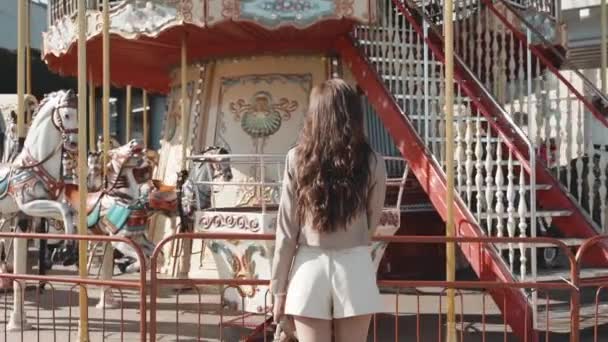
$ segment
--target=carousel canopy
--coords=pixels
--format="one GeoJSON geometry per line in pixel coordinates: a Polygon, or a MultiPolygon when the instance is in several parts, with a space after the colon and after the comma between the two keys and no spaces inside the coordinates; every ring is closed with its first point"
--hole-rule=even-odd
{"type": "MultiPolygon", "coordinates": [[[[117,86],[130,85],[152,91],[167,92],[170,84],[170,70],[179,64],[181,42],[185,38],[188,45],[188,61],[232,56],[275,53],[293,53],[326,52],[331,50],[335,38],[348,32],[356,22],[370,24],[376,22],[377,6],[376,0],[228,0],[216,1],[168,0],[158,1],[124,0],[111,2],[110,17],[110,56],[111,82],[117,86]]],[[[43,34],[43,58],[51,69],[65,76],[77,75],[77,36],[76,7],[65,6],[73,0],[51,0],[48,7],[50,22],[49,30],[43,34]]],[[[102,38],[102,14],[96,1],[90,1],[93,3],[87,11],[87,63],[94,82],[100,84],[102,77],[102,38]]]]}

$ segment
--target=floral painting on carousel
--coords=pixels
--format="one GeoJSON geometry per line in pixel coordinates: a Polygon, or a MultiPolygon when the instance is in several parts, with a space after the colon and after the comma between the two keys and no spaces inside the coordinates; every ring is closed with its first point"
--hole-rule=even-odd
{"type": "MultiPolygon", "coordinates": [[[[224,146],[233,154],[249,154],[264,155],[273,154],[284,155],[295,143],[303,124],[308,102],[308,98],[312,85],[312,74],[285,74],[273,73],[267,74],[247,75],[221,78],[217,108],[218,112],[215,133],[214,144],[224,146]]],[[[275,203],[276,189],[272,187],[264,188],[244,186],[239,188],[235,205],[243,206],[258,205],[263,201],[267,203],[275,203]]],[[[259,165],[244,165],[235,171],[235,180],[248,181],[259,181],[262,173],[259,165]]],[[[268,165],[264,170],[264,181],[279,181],[282,172],[278,172],[277,165],[268,165]]]]}
{"type": "Polygon", "coordinates": [[[216,130],[215,143],[225,146],[233,153],[248,153],[253,154],[276,153],[284,154],[295,142],[299,129],[302,125],[312,83],[312,76],[308,74],[301,75],[293,74],[267,74],[263,75],[250,75],[226,78],[221,79],[218,106],[218,118],[216,130]]]}

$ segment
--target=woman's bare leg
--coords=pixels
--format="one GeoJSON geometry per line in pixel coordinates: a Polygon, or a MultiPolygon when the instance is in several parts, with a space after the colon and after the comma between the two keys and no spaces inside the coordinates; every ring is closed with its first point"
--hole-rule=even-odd
{"type": "Polygon", "coordinates": [[[294,316],[296,331],[299,342],[331,342],[332,324],[332,320],[327,320],[304,317],[298,316],[294,316]]]}
{"type": "Polygon", "coordinates": [[[371,315],[362,315],[347,318],[337,319],[334,320],[334,326],[336,338],[335,342],[363,342],[367,341],[368,332],[371,318],[371,315]]]}

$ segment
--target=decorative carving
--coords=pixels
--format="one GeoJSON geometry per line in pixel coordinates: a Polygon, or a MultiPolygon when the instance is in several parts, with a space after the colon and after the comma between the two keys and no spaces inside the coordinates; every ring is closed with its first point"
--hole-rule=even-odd
{"type": "MultiPolygon", "coordinates": [[[[223,259],[229,266],[232,279],[256,279],[260,278],[260,272],[256,267],[256,263],[253,257],[257,254],[264,259],[268,259],[266,248],[258,244],[253,243],[246,247],[244,251],[238,251],[238,243],[234,243],[221,241],[212,240],[209,244],[210,250],[217,256],[223,259]]],[[[253,298],[260,290],[259,286],[240,286],[235,288],[242,298],[253,298]]]]}
{"type": "Polygon", "coordinates": [[[199,229],[204,230],[219,228],[236,228],[252,232],[257,232],[262,228],[257,218],[251,218],[246,215],[228,214],[227,215],[221,214],[215,214],[212,216],[207,216],[205,215],[199,218],[197,225],[199,229]]]}
{"type": "Polygon", "coordinates": [[[338,16],[345,17],[349,17],[353,15],[354,13],[354,0],[336,0],[336,11],[338,16]]]}
{"type": "Polygon", "coordinates": [[[231,0],[222,0],[222,8],[221,13],[223,18],[226,19],[232,19],[238,17],[239,13],[239,8],[235,1],[231,0]]]}
{"type": "Polygon", "coordinates": [[[299,106],[298,102],[293,100],[291,101],[286,98],[281,98],[278,103],[274,103],[272,96],[268,91],[260,91],[255,94],[248,104],[244,99],[240,99],[230,104],[230,109],[236,122],[240,120],[242,129],[249,135],[254,138],[265,138],[274,134],[279,130],[283,119],[288,120],[291,118],[292,114],[299,106]]]}

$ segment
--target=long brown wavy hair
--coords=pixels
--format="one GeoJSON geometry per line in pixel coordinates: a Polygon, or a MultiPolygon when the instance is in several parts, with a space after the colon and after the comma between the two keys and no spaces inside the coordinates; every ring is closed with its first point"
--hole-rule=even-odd
{"type": "Polygon", "coordinates": [[[331,79],[314,88],[311,92],[307,119],[297,145],[295,166],[296,172],[295,193],[298,201],[297,215],[301,222],[305,222],[306,217],[310,218],[313,229],[323,232],[332,232],[339,228],[346,229],[347,224],[366,206],[370,168],[369,159],[373,152],[364,134],[363,113],[359,96],[353,88],[341,79],[331,79]]]}

